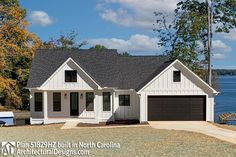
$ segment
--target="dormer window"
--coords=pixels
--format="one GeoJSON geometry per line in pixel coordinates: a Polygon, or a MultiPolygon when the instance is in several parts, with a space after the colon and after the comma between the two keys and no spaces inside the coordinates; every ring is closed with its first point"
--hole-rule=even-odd
{"type": "Polygon", "coordinates": [[[173,82],[181,82],[181,71],[173,71],[173,82]]]}
{"type": "Polygon", "coordinates": [[[65,73],[65,82],[77,82],[77,71],[75,70],[66,70],[65,73]]]}

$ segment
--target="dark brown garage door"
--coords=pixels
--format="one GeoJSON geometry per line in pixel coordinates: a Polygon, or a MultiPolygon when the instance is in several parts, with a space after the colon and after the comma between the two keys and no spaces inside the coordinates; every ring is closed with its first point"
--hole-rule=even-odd
{"type": "Polygon", "coordinates": [[[151,121],[205,121],[206,119],[206,97],[204,96],[149,96],[148,99],[148,120],[151,121]]]}

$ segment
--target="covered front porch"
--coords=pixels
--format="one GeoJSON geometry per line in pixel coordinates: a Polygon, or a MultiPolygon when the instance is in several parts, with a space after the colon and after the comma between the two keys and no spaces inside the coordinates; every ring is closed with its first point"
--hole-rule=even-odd
{"type": "Polygon", "coordinates": [[[97,91],[91,90],[52,90],[35,90],[30,91],[31,96],[30,97],[31,123],[32,124],[40,124],[59,123],[74,120],[78,120],[78,122],[89,123],[98,123],[102,121],[110,121],[114,120],[114,108],[113,106],[114,94],[113,90],[105,91],[111,93],[109,99],[110,103],[110,107],[109,111],[104,111],[103,106],[103,92],[96,90],[97,91]]]}

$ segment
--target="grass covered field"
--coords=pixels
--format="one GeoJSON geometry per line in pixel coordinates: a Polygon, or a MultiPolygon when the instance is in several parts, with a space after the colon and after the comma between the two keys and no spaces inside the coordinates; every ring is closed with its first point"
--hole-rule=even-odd
{"type": "Polygon", "coordinates": [[[0,137],[1,141],[14,141],[23,142],[30,141],[28,142],[37,141],[72,141],[76,142],[80,141],[87,142],[98,142],[98,141],[106,143],[112,142],[116,143],[120,143],[121,147],[120,149],[99,149],[95,148],[89,149],[91,156],[154,156],[152,157],[161,156],[169,156],[198,157],[203,156],[216,157],[221,156],[236,157],[236,145],[216,139],[211,137],[196,133],[181,131],[166,130],[162,130],[154,129],[148,126],[137,127],[121,128],[101,128],[84,128],[65,130],[60,129],[63,124],[58,124],[56,125],[48,125],[28,126],[8,127],[4,127],[0,128],[0,137]]]}

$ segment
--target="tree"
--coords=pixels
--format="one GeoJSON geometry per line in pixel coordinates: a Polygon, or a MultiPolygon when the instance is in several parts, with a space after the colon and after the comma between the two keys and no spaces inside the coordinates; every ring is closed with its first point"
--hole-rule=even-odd
{"type": "Polygon", "coordinates": [[[74,31],[72,31],[68,33],[64,35],[65,34],[61,34],[58,39],[52,38],[48,41],[44,42],[42,47],[41,48],[53,49],[54,48],[75,48],[79,49],[83,46],[87,44],[87,42],[86,41],[80,42],[82,43],[77,44],[76,39],[78,35],[79,34],[74,31]]]}
{"type": "Polygon", "coordinates": [[[208,67],[208,81],[209,85],[212,85],[212,68],[211,61],[212,49],[213,23],[215,23],[217,24],[216,28],[216,32],[224,32],[229,33],[230,29],[232,29],[236,27],[236,1],[234,0],[217,0],[215,1],[211,0],[206,0],[206,4],[208,7],[208,53],[207,57],[208,67]]]}
{"type": "Polygon", "coordinates": [[[1,7],[2,6],[8,7],[19,6],[19,4],[18,0],[1,0],[0,3],[1,7]]]}
{"type": "Polygon", "coordinates": [[[103,50],[107,50],[107,48],[105,46],[101,45],[96,45],[94,46],[93,46],[89,49],[92,50],[100,50],[98,51],[103,50]]]}
{"type": "Polygon", "coordinates": [[[199,30],[203,27],[205,26],[199,26],[203,23],[198,21],[202,21],[205,19],[199,18],[197,18],[202,16],[198,15],[203,13],[199,11],[191,13],[190,12],[182,8],[177,8],[175,11],[175,17],[170,24],[167,18],[169,18],[168,17],[161,13],[159,13],[155,12],[155,16],[159,19],[157,19],[156,28],[153,30],[158,33],[158,37],[160,38],[160,42],[157,44],[161,47],[164,47],[165,49],[164,53],[168,55],[172,58],[176,58],[180,60],[191,69],[195,72],[198,68],[199,70],[200,62],[200,61],[198,57],[203,51],[199,49],[200,47],[201,34],[202,30],[199,30]]]}
{"type": "MultiPolygon", "coordinates": [[[[158,36],[160,39],[159,46],[165,47],[165,53],[171,57],[180,59],[183,62],[191,69],[199,74],[203,77],[207,73],[201,70],[208,62],[209,58],[208,54],[208,40],[212,40],[208,38],[208,7],[205,2],[196,0],[185,0],[178,3],[175,12],[175,17],[171,22],[167,21],[167,16],[157,12],[153,13],[156,15],[157,19],[154,31],[157,32],[158,36]]],[[[224,32],[228,33],[231,29],[236,27],[236,21],[235,23],[236,15],[235,9],[236,7],[236,0],[215,0],[215,3],[212,3],[213,23],[217,25],[216,32],[224,32]]]]}
{"type": "Polygon", "coordinates": [[[212,5],[213,19],[213,23],[216,24],[216,32],[222,32],[229,33],[231,29],[232,29],[236,28],[236,1],[234,0],[212,0],[212,5]]]}
{"type": "Polygon", "coordinates": [[[132,55],[131,54],[127,52],[123,52],[118,55],[123,56],[127,57],[132,55]]]}
{"type": "Polygon", "coordinates": [[[22,103],[26,103],[29,101],[28,90],[24,89],[27,81],[32,58],[34,54],[36,48],[40,46],[41,42],[38,37],[31,33],[27,31],[28,22],[25,19],[26,11],[20,7],[17,0],[4,0],[0,2],[0,69],[1,67],[0,76],[0,105],[10,108],[22,108],[22,103]]]}
{"type": "MultiPolygon", "coordinates": [[[[92,47],[91,46],[90,50],[97,50],[98,51],[107,50],[108,48],[102,45],[96,45],[92,47]]],[[[126,51],[124,52],[119,53],[120,56],[126,56],[124,57],[131,56],[128,52],[127,52],[126,51]]]]}

